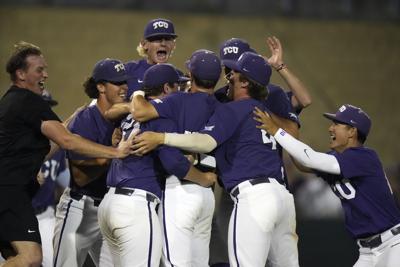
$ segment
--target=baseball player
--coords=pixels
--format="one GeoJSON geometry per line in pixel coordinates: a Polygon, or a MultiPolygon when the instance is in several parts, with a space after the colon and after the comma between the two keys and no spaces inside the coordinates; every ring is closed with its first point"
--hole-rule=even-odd
{"type": "MultiPolygon", "coordinates": [[[[255,105],[265,110],[263,102],[267,94],[266,86],[269,81],[271,70],[267,62],[260,56],[251,52],[244,52],[237,62],[228,65],[233,71],[230,80],[233,85],[233,101],[219,106],[200,133],[184,134],[164,133],[143,133],[149,138],[154,138],[155,142],[162,143],[190,151],[207,152],[214,149],[219,173],[225,189],[230,192],[235,204],[230,220],[228,242],[230,266],[265,266],[268,257],[273,266],[298,266],[297,237],[295,230],[295,212],[293,198],[284,185],[281,160],[274,139],[263,131],[256,129],[252,111],[255,105]]],[[[275,116],[282,126],[296,135],[298,129],[296,124],[288,119],[275,116]]]]}
{"type": "MultiPolygon", "coordinates": [[[[109,164],[109,160],[98,158],[88,158],[76,153],[68,153],[71,172],[71,180],[70,187],[65,190],[57,208],[54,244],[54,266],[82,266],[88,253],[91,257],[96,266],[112,266],[111,255],[107,245],[100,231],[97,216],[98,207],[106,191],[106,177],[109,164]]],[[[106,120],[102,114],[114,104],[123,102],[126,96],[127,89],[126,82],[128,77],[123,63],[114,59],[105,59],[96,63],[92,75],[84,84],[86,94],[91,98],[97,99],[96,105],[89,106],[78,113],[68,126],[71,132],[75,133],[95,142],[106,145],[111,145],[111,139],[114,128],[114,124],[106,120]]]]}
{"type": "Polygon", "coordinates": [[[341,106],[335,114],[324,113],[324,116],[333,122],[329,128],[331,152],[325,153],[316,152],[307,145],[297,140],[276,125],[267,113],[256,109],[256,120],[262,124],[257,127],[269,132],[301,165],[301,170],[314,172],[328,183],[341,201],[344,210],[346,227],[359,246],[360,257],[353,267],[394,267],[399,265],[400,259],[400,211],[395,203],[389,183],[378,156],[375,151],[363,145],[370,131],[371,121],[368,115],[358,107],[346,104],[341,106]]]}
{"type": "MultiPolygon", "coordinates": [[[[149,21],[145,27],[142,39],[137,47],[137,52],[143,59],[137,61],[133,60],[125,63],[126,70],[129,76],[128,81],[128,85],[127,100],[129,100],[133,92],[142,88],[143,78],[145,71],[154,64],[163,63],[167,63],[175,48],[175,44],[177,36],[173,23],[170,20],[161,18],[157,18],[149,21]]],[[[107,119],[114,120],[123,119],[130,111],[130,107],[128,102],[117,104],[104,113],[107,119]]]]}
{"type": "MultiPolygon", "coordinates": [[[[283,62],[283,49],[279,39],[270,36],[267,40],[267,44],[271,53],[269,58],[264,57],[267,61],[281,76],[287,84],[291,91],[285,91],[279,86],[272,84],[268,84],[268,95],[265,104],[268,109],[277,116],[284,117],[288,116],[294,122],[299,123],[298,116],[302,109],[311,104],[311,99],[309,95],[308,90],[298,78],[293,73],[289,71],[287,66],[283,62]]],[[[218,236],[212,235],[212,241],[216,247],[226,247],[227,228],[229,215],[227,216],[233,207],[233,203],[228,193],[223,191],[220,195],[219,207],[214,217],[213,226],[213,233],[217,234],[222,231],[222,241],[218,236]]],[[[230,38],[220,45],[220,56],[222,64],[236,62],[244,52],[255,52],[245,40],[238,38],[230,38]]],[[[231,71],[229,67],[224,66],[225,77],[227,81],[227,85],[217,90],[215,93],[216,98],[223,103],[231,101],[232,97],[229,93],[232,89],[232,85],[228,79],[231,71]]],[[[224,261],[229,257],[211,249],[211,262],[219,262],[224,261]]],[[[285,173],[285,183],[288,184],[285,173]]],[[[282,149],[278,145],[278,150],[282,149]]]]}
{"type": "MultiPolygon", "coordinates": [[[[205,188],[193,183],[184,182],[170,176],[166,183],[166,188],[162,200],[162,220],[164,227],[164,236],[163,261],[164,266],[208,266],[209,256],[209,246],[211,231],[211,224],[215,203],[214,196],[211,188],[205,188]]],[[[212,52],[207,50],[200,50],[193,53],[187,67],[190,71],[191,83],[190,93],[178,92],[173,93],[162,99],[151,104],[138,95],[139,91],[134,93],[133,102],[134,108],[133,115],[138,121],[143,121],[158,117],[169,118],[176,122],[179,133],[189,133],[201,130],[217,106],[218,102],[213,95],[213,90],[219,79],[221,71],[220,59],[212,52]]],[[[213,169],[215,165],[215,159],[207,155],[199,155],[200,165],[213,169]]]]}
{"type": "MultiPolygon", "coordinates": [[[[156,212],[156,207],[160,201],[162,193],[165,187],[165,179],[168,173],[175,176],[166,179],[174,179],[183,183],[192,181],[202,186],[209,187],[215,182],[216,176],[212,173],[201,173],[189,164],[188,160],[183,156],[179,150],[163,146],[153,152],[142,157],[138,156],[132,156],[125,159],[113,161],[108,174],[107,184],[110,188],[99,208],[99,220],[101,229],[109,244],[113,257],[115,266],[159,266],[162,246],[162,237],[160,224],[156,212]]],[[[147,97],[157,102],[167,91],[176,91],[180,79],[174,67],[168,64],[158,64],[149,68],[144,75],[144,88],[147,97]]],[[[127,137],[136,130],[145,131],[177,131],[174,123],[170,120],[161,118],[144,123],[140,123],[134,120],[130,113],[121,123],[123,137],[127,137]]],[[[178,213],[184,216],[183,212],[178,213]]],[[[184,251],[184,247],[179,247],[184,251]]]]}
{"type": "Polygon", "coordinates": [[[49,158],[53,155],[57,144],[63,149],[78,152],[87,156],[107,158],[119,158],[126,157],[130,152],[130,146],[131,140],[121,141],[117,148],[109,147],[94,143],[77,135],[71,134],[62,124],[57,116],[41,96],[44,89],[45,82],[48,77],[46,61],[39,47],[25,42],[19,42],[15,47],[15,51],[7,62],[6,69],[10,76],[12,85],[0,101],[0,170],[2,174],[0,180],[0,240],[10,243],[16,255],[6,261],[5,265],[28,266],[39,266],[42,261],[41,241],[36,217],[32,206],[30,193],[27,189],[27,185],[35,179],[44,160],[49,158]],[[53,140],[51,151],[49,140],[53,140]]]}

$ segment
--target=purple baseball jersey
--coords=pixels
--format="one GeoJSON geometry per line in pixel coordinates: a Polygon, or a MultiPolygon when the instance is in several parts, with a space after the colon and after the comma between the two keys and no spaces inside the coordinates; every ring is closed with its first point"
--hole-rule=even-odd
{"type": "MultiPolygon", "coordinates": [[[[105,119],[100,112],[97,105],[87,107],[76,115],[76,116],[71,122],[68,127],[70,131],[92,141],[103,145],[110,146],[111,142],[112,134],[115,128],[113,124],[105,119]]],[[[70,180],[70,187],[74,190],[86,195],[102,198],[106,191],[106,187],[105,183],[106,177],[106,172],[104,176],[94,180],[82,187],[76,185],[73,179],[70,180]]],[[[84,160],[89,159],[88,157],[69,151],[67,154],[69,160],[84,160]]]]}
{"type": "MultiPolygon", "coordinates": [[[[155,194],[161,199],[161,192],[165,187],[165,180],[168,174],[177,176],[180,180],[185,177],[190,167],[190,163],[178,149],[166,146],[161,146],[152,152],[141,157],[132,155],[122,159],[113,159],[107,177],[107,186],[114,187],[126,187],[142,189],[155,194]]],[[[142,123],[135,121],[130,114],[121,122],[121,126],[123,133],[123,138],[127,138],[134,129],[140,129],[141,132],[147,131],[164,132],[176,132],[176,127],[172,120],[161,118],[142,123]]]]}
{"type": "Polygon", "coordinates": [[[202,129],[213,113],[219,103],[214,95],[210,95],[206,93],[200,92],[193,93],[175,92],[165,97],[161,100],[157,100],[152,102],[160,117],[168,118],[174,121],[178,128],[178,133],[192,132],[196,132],[202,129]]]}
{"type": "Polygon", "coordinates": [[[126,63],[125,64],[126,71],[129,77],[130,77],[127,82],[128,86],[127,97],[128,100],[133,93],[133,92],[142,88],[143,79],[145,71],[153,65],[149,64],[148,64],[146,59],[141,59],[143,60],[135,61],[130,61],[126,63]]]}
{"type": "MultiPolygon", "coordinates": [[[[301,112],[293,109],[291,102],[292,92],[285,92],[282,88],[278,86],[270,83],[267,87],[269,92],[267,97],[265,101],[265,105],[268,109],[270,111],[276,115],[291,120],[295,122],[300,126],[300,122],[297,115],[301,112]]],[[[222,103],[226,103],[231,101],[227,96],[228,85],[227,85],[217,90],[214,94],[217,100],[222,103]]]]}
{"type": "Polygon", "coordinates": [[[225,189],[229,191],[238,184],[247,180],[260,177],[272,177],[283,183],[282,161],[277,149],[277,144],[274,138],[262,130],[256,128],[256,122],[253,118],[254,107],[258,107],[263,110],[267,110],[263,103],[254,99],[249,98],[222,104],[218,107],[204,128],[201,132],[210,135],[216,140],[218,145],[215,154],[218,169],[225,189]]]}
{"type": "Polygon", "coordinates": [[[37,210],[46,208],[46,207],[55,205],[55,195],[54,195],[56,183],[56,179],[58,175],[66,169],[65,158],[65,150],[59,150],[48,160],[44,162],[41,168],[41,172],[43,172],[45,180],[44,184],[40,188],[32,200],[32,206],[37,210]]]}
{"type": "Polygon", "coordinates": [[[318,172],[317,175],[321,177],[329,183],[334,193],[340,198],[344,211],[346,228],[354,238],[365,238],[382,232],[392,227],[400,222],[400,212],[395,203],[393,195],[381,163],[375,151],[365,147],[356,147],[347,149],[342,153],[332,151],[328,153],[334,155],[339,163],[341,171],[341,175],[335,175],[318,172]]]}

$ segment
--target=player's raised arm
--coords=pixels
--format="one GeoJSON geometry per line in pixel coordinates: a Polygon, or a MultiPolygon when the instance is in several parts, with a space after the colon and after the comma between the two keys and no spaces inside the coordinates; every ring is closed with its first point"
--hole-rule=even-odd
{"type": "Polygon", "coordinates": [[[307,88],[297,76],[293,73],[290,70],[283,60],[283,49],[279,39],[274,36],[267,38],[267,44],[271,52],[271,56],[268,58],[266,58],[268,62],[280,75],[288,85],[293,94],[291,101],[294,108],[304,108],[308,106],[312,103],[311,97],[307,88]]]}
{"type": "Polygon", "coordinates": [[[268,113],[262,111],[256,107],[254,113],[256,115],[255,120],[261,123],[257,128],[263,129],[273,136],[280,145],[299,163],[304,166],[308,168],[330,173],[335,174],[340,174],[340,169],[339,164],[337,160],[333,155],[329,155],[325,153],[316,152],[312,148],[298,140],[282,129],[278,127],[271,117],[268,113]]]}
{"type": "Polygon", "coordinates": [[[132,98],[131,103],[131,112],[134,119],[140,122],[148,121],[149,120],[159,117],[159,115],[157,111],[153,105],[144,98],[144,92],[142,91],[135,91],[132,98]]]}

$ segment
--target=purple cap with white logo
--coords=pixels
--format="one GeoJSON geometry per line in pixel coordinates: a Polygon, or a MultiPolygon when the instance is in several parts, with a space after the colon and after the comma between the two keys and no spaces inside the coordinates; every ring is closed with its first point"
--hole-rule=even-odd
{"type": "Polygon", "coordinates": [[[239,38],[231,38],[223,43],[220,47],[220,56],[222,64],[225,65],[226,62],[236,62],[239,58],[244,52],[252,52],[256,53],[256,51],[251,48],[247,41],[244,40],[239,38]]]}
{"type": "Polygon", "coordinates": [[[272,71],[270,65],[265,61],[263,57],[259,55],[252,52],[244,52],[239,58],[237,62],[228,61],[225,64],[228,68],[241,73],[248,78],[262,85],[267,86],[269,82],[272,71]]]}
{"type": "Polygon", "coordinates": [[[368,136],[371,126],[371,121],[367,113],[365,113],[362,109],[355,106],[348,104],[346,104],[341,106],[335,114],[331,113],[324,113],[323,116],[331,120],[335,121],[355,127],[362,134],[366,137],[368,136]]]}
{"type": "Polygon", "coordinates": [[[220,77],[222,68],[221,67],[221,62],[214,52],[205,49],[195,50],[190,59],[186,64],[189,71],[197,78],[203,80],[214,81],[218,81],[220,77]]]}
{"type": "Polygon", "coordinates": [[[156,87],[164,85],[166,83],[177,83],[186,81],[190,80],[186,77],[182,76],[181,77],[175,67],[173,65],[165,63],[161,63],[163,64],[157,64],[152,66],[148,69],[146,71],[144,74],[143,82],[143,86],[149,88],[156,88],[156,87]]]}
{"type": "Polygon", "coordinates": [[[127,81],[128,77],[128,76],[126,72],[124,64],[121,61],[114,59],[107,58],[96,63],[92,74],[92,78],[97,82],[101,81],[116,82],[120,82],[127,81]]]}
{"type": "Polygon", "coordinates": [[[147,39],[154,37],[160,37],[164,36],[176,38],[177,36],[175,33],[174,27],[173,23],[169,20],[161,18],[157,18],[159,19],[154,19],[148,22],[148,23],[145,28],[144,33],[144,38],[147,39]]]}

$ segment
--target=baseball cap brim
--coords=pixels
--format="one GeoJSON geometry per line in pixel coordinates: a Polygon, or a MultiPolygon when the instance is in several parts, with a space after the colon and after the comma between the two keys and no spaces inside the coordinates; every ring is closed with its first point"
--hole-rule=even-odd
{"type": "Polygon", "coordinates": [[[328,119],[334,121],[341,123],[347,124],[350,125],[350,123],[348,122],[337,118],[336,114],[328,113],[323,113],[323,116],[328,119]]]}
{"type": "Polygon", "coordinates": [[[237,61],[235,60],[231,60],[225,59],[227,60],[221,60],[222,65],[226,66],[227,67],[229,66],[226,64],[236,64],[237,61]]]}
{"type": "Polygon", "coordinates": [[[166,37],[170,37],[177,38],[178,36],[178,35],[170,33],[156,33],[149,35],[144,38],[146,39],[150,39],[156,37],[161,37],[165,36],[166,37]]]}
{"type": "Polygon", "coordinates": [[[235,71],[242,72],[240,67],[238,66],[236,61],[226,60],[224,64],[227,67],[235,71]]]}
{"type": "Polygon", "coordinates": [[[127,81],[129,77],[128,75],[122,75],[122,76],[114,78],[115,79],[109,80],[112,82],[118,82],[127,81]]]}

